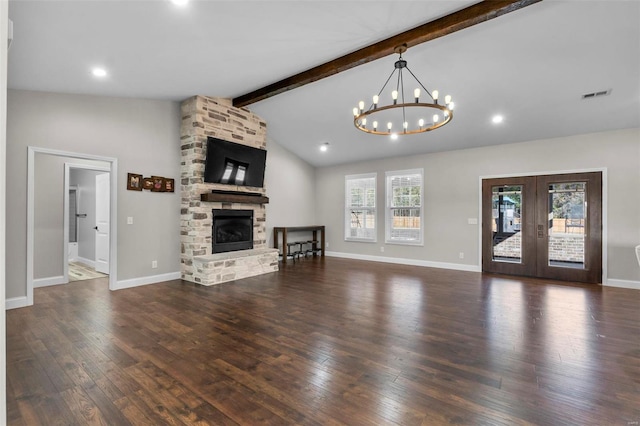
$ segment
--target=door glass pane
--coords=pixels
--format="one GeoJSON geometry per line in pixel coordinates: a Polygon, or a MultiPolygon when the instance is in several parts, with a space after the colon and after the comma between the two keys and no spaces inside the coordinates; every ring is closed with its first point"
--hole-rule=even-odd
{"type": "Polygon", "coordinates": [[[550,266],[584,269],[585,249],[586,203],[586,182],[573,182],[571,183],[558,183],[549,185],[548,200],[549,209],[548,216],[548,262],[550,266]]]}
{"type": "Polygon", "coordinates": [[[492,259],[495,261],[521,263],[522,259],[522,242],[521,238],[522,208],[522,185],[516,185],[514,186],[500,186],[492,187],[492,259]]]}

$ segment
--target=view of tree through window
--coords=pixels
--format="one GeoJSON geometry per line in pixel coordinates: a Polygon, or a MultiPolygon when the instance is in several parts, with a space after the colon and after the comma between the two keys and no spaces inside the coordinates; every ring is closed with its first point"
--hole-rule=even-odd
{"type": "Polygon", "coordinates": [[[387,242],[395,242],[411,244],[418,244],[422,243],[422,170],[406,170],[408,171],[387,172],[387,188],[388,210],[386,238],[387,242]]]}
{"type": "Polygon", "coordinates": [[[586,187],[585,182],[579,183],[556,183],[550,186],[549,190],[553,195],[552,211],[554,218],[571,219],[580,219],[584,218],[585,193],[586,187]]]}
{"type": "Polygon", "coordinates": [[[367,174],[365,175],[351,175],[345,177],[345,240],[355,240],[376,241],[376,174],[367,174]]]}

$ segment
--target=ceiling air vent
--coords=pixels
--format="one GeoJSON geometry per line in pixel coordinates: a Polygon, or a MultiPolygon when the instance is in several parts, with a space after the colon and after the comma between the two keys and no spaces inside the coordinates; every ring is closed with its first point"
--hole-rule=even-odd
{"type": "Polygon", "coordinates": [[[582,95],[582,99],[590,99],[598,97],[605,96],[609,95],[611,93],[612,89],[608,89],[608,90],[599,91],[586,94],[582,95]]]}

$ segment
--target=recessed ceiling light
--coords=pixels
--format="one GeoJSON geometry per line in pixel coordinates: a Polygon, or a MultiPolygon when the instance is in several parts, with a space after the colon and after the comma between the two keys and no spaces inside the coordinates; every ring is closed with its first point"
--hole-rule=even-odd
{"type": "Polygon", "coordinates": [[[492,121],[494,124],[498,124],[503,122],[504,118],[502,115],[495,115],[492,117],[492,121]]]}
{"type": "Polygon", "coordinates": [[[398,134],[396,133],[392,133],[390,136],[391,140],[395,140],[394,141],[398,139],[398,134]]]}
{"type": "Polygon", "coordinates": [[[174,5],[182,7],[185,6],[188,2],[188,0],[170,0],[174,5]]]}
{"type": "Polygon", "coordinates": [[[328,142],[324,143],[320,146],[320,151],[325,152],[328,150],[329,144],[328,142]]]}
{"type": "Polygon", "coordinates": [[[93,76],[98,77],[105,77],[107,76],[107,72],[105,69],[101,68],[93,68],[92,71],[93,76]]]}

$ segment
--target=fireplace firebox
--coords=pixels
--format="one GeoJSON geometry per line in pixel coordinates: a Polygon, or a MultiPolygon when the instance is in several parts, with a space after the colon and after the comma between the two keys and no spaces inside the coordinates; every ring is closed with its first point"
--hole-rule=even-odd
{"type": "Polygon", "coordinates": [[[253,220],[254,210],[246,210],[213,209],[212,242],[212,253],[219,253],[233,251],[253,249],[253,220]]]}

